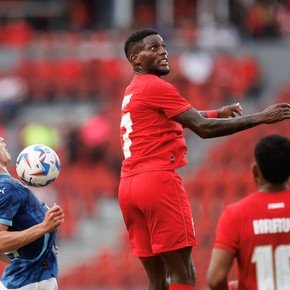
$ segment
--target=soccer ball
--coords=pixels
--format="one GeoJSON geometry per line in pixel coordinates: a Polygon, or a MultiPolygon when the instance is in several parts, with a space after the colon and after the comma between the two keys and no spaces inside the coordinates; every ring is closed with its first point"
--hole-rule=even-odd
{"type": "Polygon", "coordinates": [[[35,144],[27,147],[20,152],[17,158],[16,163],[16,171],[20,179],[30,186],[39,187],[43,187],[53,182],[58,176],[60,172],[60,161],[58,156],[54,150],[49,147],[45,145],[39,144],[35,144]]]}

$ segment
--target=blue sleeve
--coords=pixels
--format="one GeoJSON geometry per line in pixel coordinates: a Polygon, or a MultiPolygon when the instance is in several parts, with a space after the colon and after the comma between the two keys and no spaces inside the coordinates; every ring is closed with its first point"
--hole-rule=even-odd
{"type": "Polygon", "coordinates": [[[19,208],[22,202],[21,201],[21,197],[17,190],[16,189],[12,184],[7,183],[5,184],[1,184],[0,189],[0,224],[3,224],[8,226],[12,226],[13,222],[13,219],[19,208]]]}

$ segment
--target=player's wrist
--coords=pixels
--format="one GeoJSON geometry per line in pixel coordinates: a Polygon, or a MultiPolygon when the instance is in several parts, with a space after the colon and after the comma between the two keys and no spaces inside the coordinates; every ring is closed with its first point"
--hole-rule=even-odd
{"type": "Polygon", "coordinates": [[[207,117],[208,118],[218,118],[219,117],[219,113],[218,110],[208,110],[206,111],[207,117]]]}

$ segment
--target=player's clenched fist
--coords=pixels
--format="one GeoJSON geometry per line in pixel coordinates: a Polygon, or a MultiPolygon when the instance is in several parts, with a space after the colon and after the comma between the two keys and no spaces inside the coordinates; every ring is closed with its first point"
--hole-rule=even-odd
{"type": "Polygon", "coordinates": [[[236,118],[234,117],[241,116],[243,113],[243,109],[239,102],[234,104],[224,106],[219,109],[217,109],[219,119],[220,118],[226,118],[231,117],[236,118]]]}
{"type": "Polygon", "coordinates": [[[45,227],[47,232],[49,232],[55,229],[59,226],[64,222],[64,214],[62,209],[59,205],[55,204],[46,212],[45,217],[43,223],[45,227]]]}

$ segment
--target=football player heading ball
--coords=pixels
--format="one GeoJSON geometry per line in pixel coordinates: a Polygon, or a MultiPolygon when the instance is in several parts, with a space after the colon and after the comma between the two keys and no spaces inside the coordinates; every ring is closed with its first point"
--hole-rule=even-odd
{"type": "Polygon", "coordinates": [[[181,178],[174,170],[187,164],[185,154],[187,150],[181,127],[187,127],[203,139],[228,135],[260,125],[274,123],[290,118],[290,107],[288,103],[275,104],[258,113],[246,116],[238,116],[243,112],[239,103],[223,107],[217,110],[203,111],[198,111],[185,99],[181,96],[176,88],[160,78],[170,72],[166,46],[164,40],[157,31],[150,29],[142,29],[135,32],[128,37],[124,45],[125,54],[132,67],[134,76],[131,82],[125,91],[121,109],[121,123],[120,134],[124,157],[122,165],[118,197],[125,224],[129,233],[130,244],[133,253],[140,258],[148,276],[151,290],[184,290],[194,289],[195,279],[195,273],[191,255],[192,247],[197,243],[192,225],[192,216],[189,202],[183,187],[181,178]],[[169,274],[170,286],[167,280],[169,274]]]}
{"type": "Polygon", "coordinates": [[[6,166],[11,161],[11,157],[7,149],[4,139],[0,136],[0,259],[9,263],[6,267],[2,276],[0,284],[0,289],[17,289],[25,286],[28,289],[40,289],[53,290],[57,289],[57,280],[58,270],[55,241],[56,239],[56,228],[60,226],[64,221],[64,214],[62,209],[58,205],[54,204],[50,209],[42,202],[38,200],[30,190],[17,180],[12,177],[7,170],[6,166]]]}

